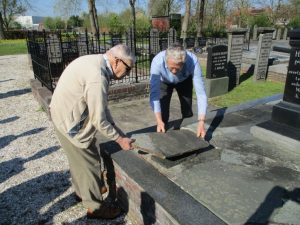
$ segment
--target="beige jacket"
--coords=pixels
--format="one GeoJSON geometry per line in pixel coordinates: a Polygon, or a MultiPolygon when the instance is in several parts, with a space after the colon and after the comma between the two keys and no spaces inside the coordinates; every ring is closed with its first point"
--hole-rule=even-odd
{"type": "Polygon", "coordinates": [[[88,55],[77,58],[68,65],[62,74],[54,91],[50,105],[50,111],[52,120],[57,129],[63,134],[76,146],[82,148],[87,148],[93,139],[97,130],[101,132],[103,135],[112,140],[116,140],[119,136],[119,134],[112,124],[113,120],[107,107],[108,101],[107,102],[110,76],[111,73],[102,54],[96,55],[88,55]]]}

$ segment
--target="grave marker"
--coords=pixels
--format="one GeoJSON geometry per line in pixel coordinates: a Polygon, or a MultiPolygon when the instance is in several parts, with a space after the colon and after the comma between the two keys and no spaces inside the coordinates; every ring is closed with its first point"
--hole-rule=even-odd
{"type": "Polygon", "coordinates": [[[267,74],[269,57],[272,43],[272,40],[274,29],[270,28],[265,28],[259,36],[259,40],[258,44],[256,60],[255,64],[254,75],[254,79],[257,81],[263,80],[264,81],[266,80],[266,76],[267,74]]]}
{"type": "Polygon", "coordinates": [[[248,29],[236,29],[234,30],[228,31],[228,66],[229,86],[229,90],[233,89],[235,86],[239,85],[240,71],[241,70],[242,54],[244,42],[244,37],[247,30],[248,29]]]}
{"type": "Polygon", "coordinates": [[[208,97],[212,97],[224,94],[228,92],[228,86],[229,80],[227,70],[227,63],[228,47],[225,45],[214,45],[216,46],[208,47],[207,49],[208,53],[207,60],[206,83],[205,81],[206,88],[206,92],[208,97]]]}

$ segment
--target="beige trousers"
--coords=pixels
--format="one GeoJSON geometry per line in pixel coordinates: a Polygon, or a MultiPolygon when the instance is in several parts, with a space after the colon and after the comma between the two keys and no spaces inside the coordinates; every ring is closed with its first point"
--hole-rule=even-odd
{"type": "Polygon", "coordinates": [[[104,184],[103,178],[101,178],[101,168],[103,168],[103,162],[101,167],[101,160],[99,155],[100,149],[100,145],[99,141],[95,137],[90,146],[86,149],[79,148],[74,145],[56,128],[56,133],[61,145],[65,152],[68,159],[72,181],[73,188],[75,189],[76,194],[82,198],[82,202],[85,207],[94,210],[99,208],[103,199],[100,189],[104,184]]]}

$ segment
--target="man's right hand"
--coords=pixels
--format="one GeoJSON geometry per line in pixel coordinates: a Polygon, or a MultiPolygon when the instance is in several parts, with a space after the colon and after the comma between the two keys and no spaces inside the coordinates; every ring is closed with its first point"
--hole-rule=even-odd
{"type": "Polygon", "coordinates": [[[165,133],[165,124],[161,121],[157,123],[157,132],[158,132],[161,133],[159,132],[165,133]]]}
{"type": "Polygon", "coordinates": [[[120,146],[123,150],[132,150],[133,148],[132,142],[133,144],[135,141],[135,139],[131,139],[126,137],[122,137],[120,136],[116,141],[120,146]]]}

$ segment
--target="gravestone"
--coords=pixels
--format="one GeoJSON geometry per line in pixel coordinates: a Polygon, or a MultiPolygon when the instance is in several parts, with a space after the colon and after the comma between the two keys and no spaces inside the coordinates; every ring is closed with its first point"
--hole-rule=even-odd
{"type": "Polygon", "coordinates": [[[129,28],[126,34],[126,44],[131,50],[132,51],[134,52],[135,50],[135,39],[134,32],[133,28],[129,28]]]}
{"type": "Polygon", "coordinates": [[[228,84],[229,80],[227,70],[227,61],[228,47],[225,45],[217,45],[207,48],[208,53],[207,58],[206,83],[205,81],[206,88],[206,92],[208,97],[212,97],[224,94],[228,92],[228,84]]]}
{"type": "Polygon", "coordinates": [[[290,31],[289,34],[290,39],[289,43],[291,47],[290,59],[288,69],[284,92],[283,101],[279,103],[273,107],[272,116],[272,120],[281,123],[300,129],[300,28],[290,31]]]}
{"type": "Polygon", "coordinates": [[[78,35],[77,40],[77,44],[78,48],[79,56],[87,55],[89,53],[88,48],[88,44],[87,35],[82,33],[78,35]]]}
{"type": "Polygon", "coordinates": [[[278,28],[277,31],[276,40],[280,40],[281,38],[281,28],[278,28]]]}
{"type": "Polygon", "coordinates": [[[257,25],[254,25],[253,32],[253,40],[257,40],[257,25]]]}
{"type": "Polygon", "coordinates": [[[244,42],[244,37],[247,30],[248,29],[236,29],[228,31],[228,68],[229,86],[229,90],[232,90],[235,86],[239,85],[240,72],[241,68],[242,58],[242,54],[244,42]]]}
{"type": "Polygon", "coordinates": [[[269,57],[271,49],[272,41],[272,40],[274,29],[270,28],[264,28],[266,29],[262,30],[260,35],[259,36],[259,40],[258,44],[256,60],[255,62],[254,77],[255,81],[265,81],[266,79],[267,74],[269,57]]]}
{"type": "Polygon", "coordinates": [[[119,34],[114,34],[112,35],[111,36],[111,45],[114,46],[122,43],[122,36],[119,34]]]}
{"type": "Polygon", "coordinates": [[[186,44],[186,48],[193,48],[195,45],[195,38],[193,37],[187,37],[185,40],[186,44]]]}
{"type": "Polygon", "coordinates": [[[173,45],[176,41],[177,33],[175,29],[174,28],[170,28],[168,34],[168,46],[169,46],[173,45]]]}
{"type": "Polygon", "coordinates": [[[61,44],[59,39],[56,34],[49,34],[46,40],[47,46],[47,50],[50,64],[51,63],[58,63],[62,62],[62,55],[61,44]]]}
{"type": "Polygon", "coordinates": [[[272,34],[272,39],[275,40],[276,38],[276,30],[274,30],[272,34]]]}
{"type": "Polygon", "coordinates": [[[60,40],[56,34],[49,34],[47,37],[46,41],[47,45],[47,49],[49,64],[48,63],[49,69],[49,73],[50,73],[52,78],[58,78],[61,74],[63,69],[62,56],[62,44],[60,40]]]}
{"type": "Polygon", "coordinates": [[[166,38],[160,38],[159,40],[159,44],[160,50],[166,50],[168,47],[168,39],[166,38]]]}
{"type": "Polygon", "coordinates": [[[285,26],[283,34],[283,40],[287,40],[287,34],[288,30],[285,26]]]}
{"type": "Polygon", "coordinates": [[[198,40],[199,47],[206,47],[207,43],[207,42],[205,37],[199,37],[198,40]]]}
{"type": "Polygon", "coordinates": [[[273,106],[271,120],[262,123],[255,126],[251,128],[251,133],[256,137],[274,144],[278,147],[284,151],[291,151],[297,154],[300,154],[300,28],[290,31],[289,34],[290,39],[289,43],[291,47],[290,59],[288,69],[283,98],[283,100],[277,104],[273,106]]]}
{"type": "Polygon", "coordinates": [[[151,29],[150,32],[150,55],[154,55],[153,56],[157,54],[160,50],[159,41],[159,31],[156,29],[151,29]]]}

